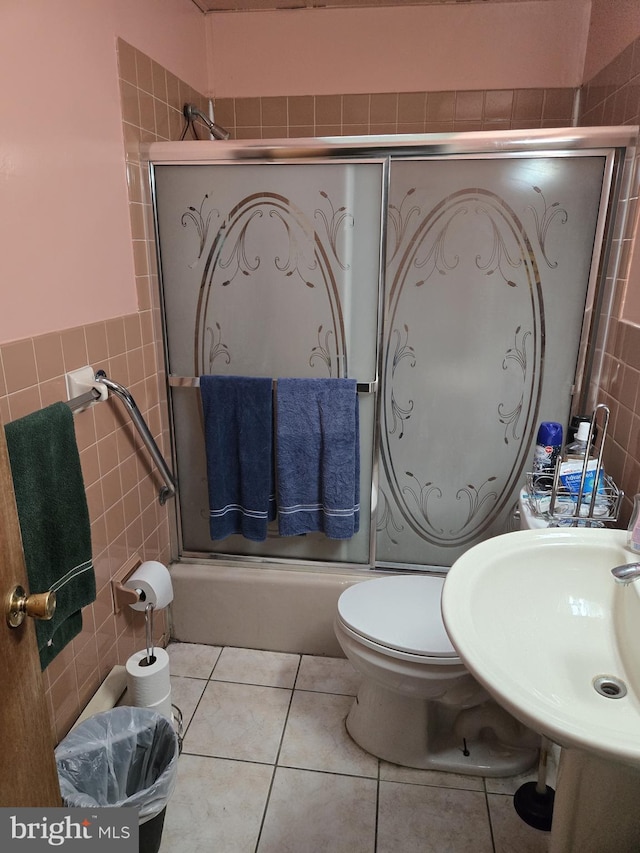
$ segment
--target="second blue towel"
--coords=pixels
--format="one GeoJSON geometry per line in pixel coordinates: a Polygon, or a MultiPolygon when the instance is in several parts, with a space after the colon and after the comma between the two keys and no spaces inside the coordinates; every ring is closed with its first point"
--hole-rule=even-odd
{"type": "Polygon", "coordinates": [[[359,529],[359,484],[360,474],[359,451],[359,419],[356,381],[349,379],[281,379],[277,383],[277,466],[279,534],[285,537],[316,531],[324,532],[328,538],[345,539],[352,537],[359,529]]]}

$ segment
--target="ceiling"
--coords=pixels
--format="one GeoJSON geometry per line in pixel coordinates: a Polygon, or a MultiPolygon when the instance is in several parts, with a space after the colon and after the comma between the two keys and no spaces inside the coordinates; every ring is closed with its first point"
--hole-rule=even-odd
{"type": "Polygon", "coordinates": [[[524,2],[530,2],[530,0],[192,0],[204,12],[275,10],[287,10],[309,8],[342,8],[365,7],[400,6],[445,5],[466,5],[483,3],[524,2]]]}

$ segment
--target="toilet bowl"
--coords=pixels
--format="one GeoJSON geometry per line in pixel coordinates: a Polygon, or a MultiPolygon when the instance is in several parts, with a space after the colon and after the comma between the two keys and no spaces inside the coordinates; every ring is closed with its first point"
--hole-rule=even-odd
{"type": "Polygon", "coordinates": [[[518,722],[494,702],[466,669],[450,641],[441,618],[440,602],[444,578],[424,575],[400,575],[363,581],[346,589],[339,598],[334,625],[336,636],[346,656],[364,679],[346,720],[347,730],[354,741],[369,753],[401,766],[488,776],[514,775],[529,769],[537,760],[539,737],[518,722]]]}

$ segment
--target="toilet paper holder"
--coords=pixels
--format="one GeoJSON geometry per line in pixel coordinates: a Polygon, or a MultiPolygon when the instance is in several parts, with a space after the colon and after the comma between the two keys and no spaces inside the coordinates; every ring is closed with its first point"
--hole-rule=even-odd
{"type": "Polygon", "coordinates": [[[114,612],[117,616],[125,605],[137,611],[147,611],[151,605],[158,610],[168,606],[173,599],[173,592],[169,570],[165,565],[155,560],[142,561],[139,555],[135,554],[127,560],[123,566],[114,575],[111,580],[112,600],[114,612]]]}
{"type": "MultiPolygon", "coordinates": [[[[129,559],[111,581],[112,596],[114,608],[114,613],[118,614],[123,607],[135,605],[146,600],[146,595],[143,589],[125,585],[142,564],[140,557],[136,555],[129,559]]],[[[150,601],[145,608],[145,626],[147,661],[148,665],[156,660],[153,655],[153,626],[154,604],[150,601]]]]}
{"type": "Polygon", "coordinates": [[[111,586],[114,614],[119,614],[122,608],[136,604],[143,600],[144,593],[137,589],[125,586],[125,584],[129,578],[142,564],[142,560],[137,554],[126,561],[121,568],[113,577],[111,581],[111,586]]]}
{"type": "Polygon", "coordinates": [[[145,600],[145,595],[142,590],[125,587],[122,582],[112,582],[112,589],[114,601],[114,612],[119,613],[122,608],[128,605],[136,604],[145,600]]]}

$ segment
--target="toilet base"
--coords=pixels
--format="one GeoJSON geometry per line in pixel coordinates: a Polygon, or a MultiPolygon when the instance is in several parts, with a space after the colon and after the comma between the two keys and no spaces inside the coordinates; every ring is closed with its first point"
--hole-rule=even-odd
{"type": "MultiPolygon", "coordinates": [[[[506,716],[513,724],[513,732],[522,729],[521,744],[501,743],[488,723],[472,736],[464,736],[458,733],[466,728],[459,721],[468,712],[416,697],[399,694],[388,690],[377,683],[368,680],[363,683],[347,717],[346,724],[348,733],[359,746],[371,754],[398,765],[421,769],[430,769],[476,776],[500,777],[517,775],[530,769],[538,759],[538,743],[534,734],[523,728],[494,703],[482,705],[485,716],[490,717],[494,707],[497,722],[501,724],[506,716]]],[[[470,714],[480,709],[470,709],[470,714]]]]}

